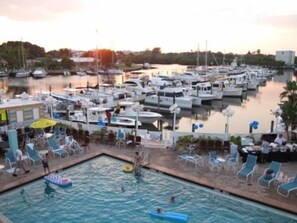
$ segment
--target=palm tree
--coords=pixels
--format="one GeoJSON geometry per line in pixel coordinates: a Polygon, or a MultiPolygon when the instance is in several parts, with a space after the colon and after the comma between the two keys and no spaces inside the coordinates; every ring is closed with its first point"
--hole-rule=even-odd
{"type": "Polygon", "coordinates": [[[295,129],[297,125],[297,85],[296,81],[288,81],[285,87],[284,86],[285,91],[280,94],[281,102],[280,106],[283,112],[282,115],[283,120],[286,126],[287,137],[288,136],[289,137],[288,131],[291,126],[291,129],[295,129]],[[281,100],[284,99],[287,98],[287,100],[281,100]]]}
{"type": "Polygon", "coordinates": [[[297,85],[296,81],[288,81],[285,87],[284,86],[285,91],[280,94],[280,97],[281,99],[288,98],[289,101],[292,102],[296,101],[297,99],[297,85]]]}

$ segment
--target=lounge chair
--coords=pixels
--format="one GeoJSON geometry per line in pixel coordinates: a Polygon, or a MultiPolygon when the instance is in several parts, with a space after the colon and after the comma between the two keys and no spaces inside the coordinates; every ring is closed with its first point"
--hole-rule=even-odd
{"type": "Polygon", "coordinates": [[[296,176],[289,179],[287,183],[284,183],[278,186],[277,191],[278,194],[283,196],[285,197],[289,197],[290,192],[296,190],[297,190],[297,173],[296,176]]]}
{"type": "Polygon", "coordinates": [[[60,158],[65,157],[69,157],[69,153],[64,149],[63,148],[63,147],[59,145],[55,139],[55,138],[52,137],[48,139],[49,150],[52,152],[54,157],[59,154],[60,158]]]}
{"type": "Polygon", "coordinates": [[[80,153],[82,152],[82,149],[77,142],[72,136],[66,136],[65,139],[65,146],[70,149],[73,154],[80,153]]]}
{"type": "Polygon", "coordinates": [[[226,167],[226,172],[228,172],[230,167],[234,170],[232,171],[235,172],[237,164],[239,163],[239,153],[237,152],[232,153],[234,154],[228,155],[227,155],[225,159],[226,161],[227,169],[226,167]]]}
{"type": "Polygon", "coordinates": [[[195,166],[196,169],[198,166],[202,166],[204,165],[204,161],[202,157],[196,154],[194,155],[182,154],[181,156],[180,154],[178,158],[184,160],[185,162],[185,164],[189,162],[193,163],[195,166]]]}
{"type": "Polygon", "coordinates": [[[5,159],[8,164],[9,164],[10,168],[12,168],[12,165],[16,164],[16,159],[14,153],[12,149],[9,149],[8,152],[5,153],[5,159]]]}
{"type": "Polygon", "coordinates": [[[257,156],[249,154],[248,154],[246,162],[242,165],[241,169],[237,172],[237,179],[238,177],[242,177],[246,178],[246,181],[248,181],[249,176],[252,176],[256,169],[257,165],[256,166],[257,156]]]}
{"type": "Polygon", "coordinates": [[[33,143],[29,143],[26,145],[26,149],[29,160],[34,164],[35,167],[37,163],[41,164],[42,163],[42,159],[38,153],[36,149],[34,144],[33,143]]]}
{"type": "Polygon", "coordinates": [[[216,151],[210,151],[209,154],[209,159],[210,169],[212,170],[217,169],[217,171],[220,171],[221,167],[221,163],[218,159],[218,158],[222,160],[222,158],[218,157],[216,151]]]}
{"type": "Polygon", "coordinates": [[[281,167],[281,163],[273,161],[272,160],[269,166],[269,167],[264,170],[264,174],[258,179],[258,184],[263,186],[267,188],[269,188],[271,183],[275,181],[276,179],[277,173],[278,175],[281,167]],[[273,170],[273,175],[271,177],[266,174],[269,169],[273,170]]]}

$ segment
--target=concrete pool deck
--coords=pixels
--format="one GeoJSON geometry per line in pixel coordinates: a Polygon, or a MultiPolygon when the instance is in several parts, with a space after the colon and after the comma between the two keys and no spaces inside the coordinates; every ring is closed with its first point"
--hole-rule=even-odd
{"type": "MultiPolygon", "coordinates": [[[[259,163],[256,171],[252,179],[247,182],[243,179],[236,179],[236,173],[240,168],[242,164],[241,158],[235,173],[230,169],[227,173],[225,168],[219,172],[210,170],[208,163],[208,154],[202,154],[205,165],[195,169],[194,164],[190,163],[185,164],[184,160],[178,159],[178,153],[173,151],[162,148],[156,144],[147,148],[140,148],[140,150],[150,154],[150,161],[145,162],[145,168],[153,169],[159,172],[187,180],[223,193],[237,196],[286,211],[297,215],[297,191],[292,192],[288,198],[279,195],[276,191],[278,185],[273,185],[268,189],[258,185],[257,180],[263,173],[265,168],[269,167],[269,163],[263,164],[259,163]]],[[[91,159],[100,155],[107,155],[130,162],[134,160],[135,149],[127,148],[118,148],[114,146],[90,143],[91,150],[85,153],[76,155],[70,155],[69,158],[51,158],[49,162],[51,171],[61,170],[86,160],[91,159]]],[[[24,175],[23,170],[18,170],[18,176],[16,177],[6,173],[0,173],[0,193],[4,192],[21,185],[43,177],[44,173],[41,165],[36,167],[30,165],[30,173],[24,175]]],[[[297,162],[282,163],[281,171],[290,177],[297,175],[297,162]]],[[[4,156],[2,153],[0,159],[0,164],[4,164],[4,156]]],[[[228,154],[219,154],[223,157],[228,154]]]]}

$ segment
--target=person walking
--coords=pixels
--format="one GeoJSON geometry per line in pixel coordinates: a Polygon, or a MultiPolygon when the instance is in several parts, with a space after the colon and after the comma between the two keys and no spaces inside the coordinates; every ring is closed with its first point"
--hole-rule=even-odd
{"type": "Polygon", "coordinates": [[[22,168],[23,169],[25,174],[29,173],[30,171],[30,170],[25,168],[25,162],[23,158],[23,152],[19,149],[17,149],[15,154],[16,158],[16,165],[13,175],[14,176],[16,177],[17,175],[16,173],[18,168],[22,168]]]}

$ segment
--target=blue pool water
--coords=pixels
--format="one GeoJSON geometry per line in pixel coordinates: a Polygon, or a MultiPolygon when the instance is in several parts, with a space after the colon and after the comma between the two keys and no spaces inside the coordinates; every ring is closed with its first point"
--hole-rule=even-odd
{"type": "Polygon", "coordinates": [[[159,207],[166,211],[185,213],[189,215],[189,222],[193,223],[204,222],[236,222],[284,222],[288,223],[297,222],[297,217],[280,211],[258,205],[216,192],[160,174],[144,170],[143,178],[136,178],[131,174],[122,172],[123,162],[104,156],[92,160],[61,172],[62,176],[72,178],[73,186],[66,189],[50,184],[46,185],[42,179],[0,195],[0,213],[15,223],[38,222],[48,223],[55,222],[82,222],[131,223],[170,222],[163,220],[151,218],[148,212],[159,207]],[[169,200],[172,195],[176,196],[176,201],[170,204],[169,200]]]}

